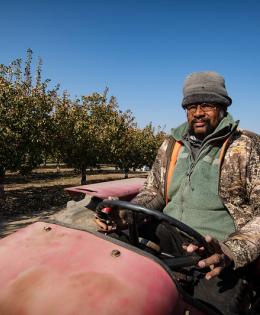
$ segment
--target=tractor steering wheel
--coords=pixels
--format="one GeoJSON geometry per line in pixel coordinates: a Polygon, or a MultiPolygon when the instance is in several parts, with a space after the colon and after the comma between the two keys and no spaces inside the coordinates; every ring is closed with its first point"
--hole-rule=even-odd
{"type": "MultiPolygon", "coordinates": [[[[210,246],[202,235],[190,227],[178,220],[163,213],[156,210],[147,209],[147,208],[124,201],[118,200],[112,200],[106,199],[99,204],[97,208],[97,212],[101,211],[102,208],[109,207],[118,207],[119,209],[130,210],[130,222],[128,222],[129,236],[129,240],[132,245],[137,246],[139,243],[138,238],[138,234],[136,220],[136,214],[141,213],[150,216],[154,218],[160,222],[166,222],[172,226],[176,227],[181,233],[185,233],[189,237],[196,242],[199,247],[204,247],[203,257],[209,256],[213,254],[213,252],[210,246]]],[[[193,265],[202,257],[197,255],[190,255],[190,262],[184,262],[185,266],[189,265],[193,265]]],[[[182,268],[183,267],[183,263],[181,263],[182,268]]]]}

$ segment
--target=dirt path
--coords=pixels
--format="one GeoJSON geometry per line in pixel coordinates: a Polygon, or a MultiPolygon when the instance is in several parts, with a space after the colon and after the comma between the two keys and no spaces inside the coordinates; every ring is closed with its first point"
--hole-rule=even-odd
{"type": "Polygon", "coordinates": [[[17,230],[37,221],[55,221],[59,223],[73,226],[73,227],[81,229],[96,230],[95,225],[93,221],[94,216],[94,212],[86,207],[90,199],[90,197],[88,201],[86,198],[84,200],[75,203],[75,206],[65,207],[61,209],[54,209],[51,211],[42,211],[39,215],[33,214],[29,217],[25,216],[20,216],[13,220],[7,220],[2,223],[2,228],[0,233],[0,237],[3,237],[13,233],[17,230]]]}
{"type": "MultiPolygon", "coordinates": [[[[70,206],[67,210],[67,203],[72,198],[63,190],[68,187],[80,185],[80,178],[79,174],[75,174],[72,170],[63,170],[59,174],[52,170],[44,170],[44,172],[37,171],[29,176],[23,177],[16,174],[8,174],[6,178],[5,190],[6,194],[4,202],[0,203],[0,237],[4,237],[29,224],[41,220],[57,220],[68,224],[72,224],[79,228],[88,228],[93,229],[93,211],[89,210],[86,206],[90,200],[85,200],[76,204],[70,201],[70,206]]],[[[95,174],[87,174],[88,184],[111,180],[123,179],[124,175],[121,173],[112,172],[109,170],[102,170],[95,174]]],[[[145,176],[145,173],[132,173],[129,177],[145,176]]],[[[85,195],[80,195],[77,201],[82,200],[85,195]]]]}

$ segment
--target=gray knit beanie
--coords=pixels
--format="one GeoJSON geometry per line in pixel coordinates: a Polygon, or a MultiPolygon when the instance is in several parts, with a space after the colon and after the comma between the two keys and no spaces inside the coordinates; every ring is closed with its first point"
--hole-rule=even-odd
{"type": "Polygon", "coordinates": [[[187,105],[199,103],[207,103],[218,104],[228,106],[232,103],[232,99],[228,95],[225,85],[225,79],[216,72],[197,72],[193,73],[186,78],[183,89],[183,97],[182,106],[185,108],[187,105]]]}

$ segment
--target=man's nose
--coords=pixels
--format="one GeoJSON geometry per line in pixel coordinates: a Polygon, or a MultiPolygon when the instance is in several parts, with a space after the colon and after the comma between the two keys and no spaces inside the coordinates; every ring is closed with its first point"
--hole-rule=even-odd
{"type": "Polygon", "coordinates": [[[194,116],[204,116],[205,114],[205,113],[201,108],[199,104],[196,108],[196,110],[194,114],[194,116]]]}

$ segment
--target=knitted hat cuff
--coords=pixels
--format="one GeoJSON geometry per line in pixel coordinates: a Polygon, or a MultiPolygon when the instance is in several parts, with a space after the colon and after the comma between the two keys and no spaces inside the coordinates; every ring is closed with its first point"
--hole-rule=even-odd
{"type": "Polygon", "coordinates": [[[210,93],[198,93],[200,94],[189,95],[183,98],[182,105],[183,108],[191,104],[206,103],[224,105],[222,106],[227,106],[231,105],[232,101],[232,99],[228,96],[222,96],[219,94],[217,94],[212,92],[210,93]]]}

